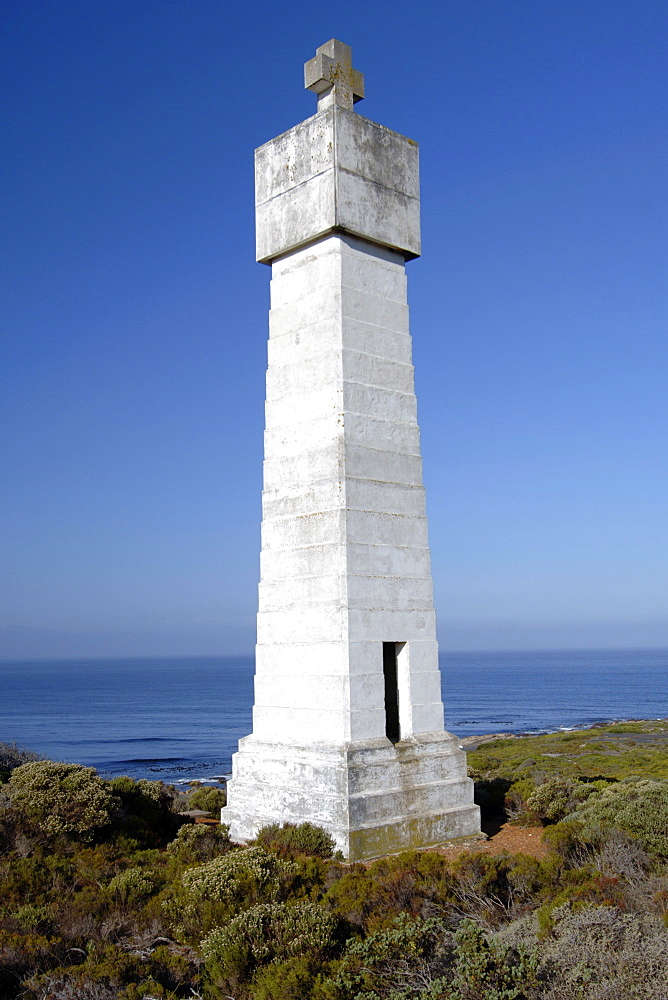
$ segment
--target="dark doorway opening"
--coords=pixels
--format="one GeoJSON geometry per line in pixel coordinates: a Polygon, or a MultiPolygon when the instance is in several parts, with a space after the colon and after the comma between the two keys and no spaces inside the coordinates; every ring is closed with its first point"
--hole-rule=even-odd
{"type": "Polygon", "coordinates": [[[383,642],[383,666],[385,701],[386,737],[395,744],[400,738],[398,689],[397,676],[397,643],[391,642],[383,642]]]}

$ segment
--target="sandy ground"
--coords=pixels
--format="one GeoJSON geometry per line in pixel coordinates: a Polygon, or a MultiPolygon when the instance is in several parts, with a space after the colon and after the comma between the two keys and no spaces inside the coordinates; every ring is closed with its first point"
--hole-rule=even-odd
{"type": "Polygon", "coordinates": [[[447,845],[436,849],[447,857],[455,858],[465,852],[478,851],[493,854],[500,854],[505,852],[513,854],[521,853],[540,858],[546,857],[548,850],[542,842],[543,827],[523,827],[513,826],[507,823],[501,825],[483,823],[483,830],[488,836],[488,841],[471,841],[465,844],[447,845]]]}

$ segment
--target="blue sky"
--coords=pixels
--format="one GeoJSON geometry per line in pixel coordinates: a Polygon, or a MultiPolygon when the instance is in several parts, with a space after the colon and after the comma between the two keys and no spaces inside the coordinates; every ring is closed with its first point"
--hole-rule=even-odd
{"type": "Polygon", "coordinates": [[[668,19],[666,0],[458,0],[408,5],[391,0],[319,5],[304,2],[232,4],[210,0],[4,1],[0,21],[3,104],[0,191],[4,243],[0,308],[1,546],[0,657],[238,653],[252,650],[258,564],[268,268],[254,262],[252,149],[315,112],[315,97],[303,90],[302,65],[331,36],[351,44],[355,66],[365,74],[367,97],[357,111],[417,140],[421,145],[423,257],[409,265],[409,295],[440,639],[448,649],[668,645],[666,418],[668,229],[665,47],[668,19]]]}

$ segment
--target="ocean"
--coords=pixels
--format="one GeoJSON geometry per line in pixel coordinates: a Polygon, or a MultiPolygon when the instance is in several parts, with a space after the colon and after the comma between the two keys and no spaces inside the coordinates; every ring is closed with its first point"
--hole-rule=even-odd
{"type": "MultiPolygon", "coordinates": [[[[253,658],[209,658],[184,658],[0,662],[0,741],[16,742],[50,758],[94,766],[104,778],[120,774],[175,783],[199,780],[213,783],[229,773],[239,738],[250,733],[253,690],[253,658]]],[[[517,733],[556,731],[623,719],[668,717],[668,650],[573,651],[446,653],[441,656],[442,684],[447,728],[460,737],[502,732],[517,733]]]]}

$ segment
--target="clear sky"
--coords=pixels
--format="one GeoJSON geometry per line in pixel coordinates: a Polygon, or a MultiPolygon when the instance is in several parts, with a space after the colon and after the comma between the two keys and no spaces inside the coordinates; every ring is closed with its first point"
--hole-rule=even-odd
{"type": "Polygon", "coordinates": [[[252,651],[258,565],[268,267],[254,263],[253,149],[315,112],[315,96],[303,90],[302,64],[331,36],[352,45],[354,65],[365,74],[367,97],[357,111],[417,140],[421,145],[423,257],[409,265],[409,295],[439,631],[443,648],[668,646],[667,331],[668,323],[667,72],[668,4],[663,0],[480,0],[233,3],[222,0],[3,0],[0,16],[2,256],[0,379],[1,475],[0,657],[235,653],[252,651]]]}

